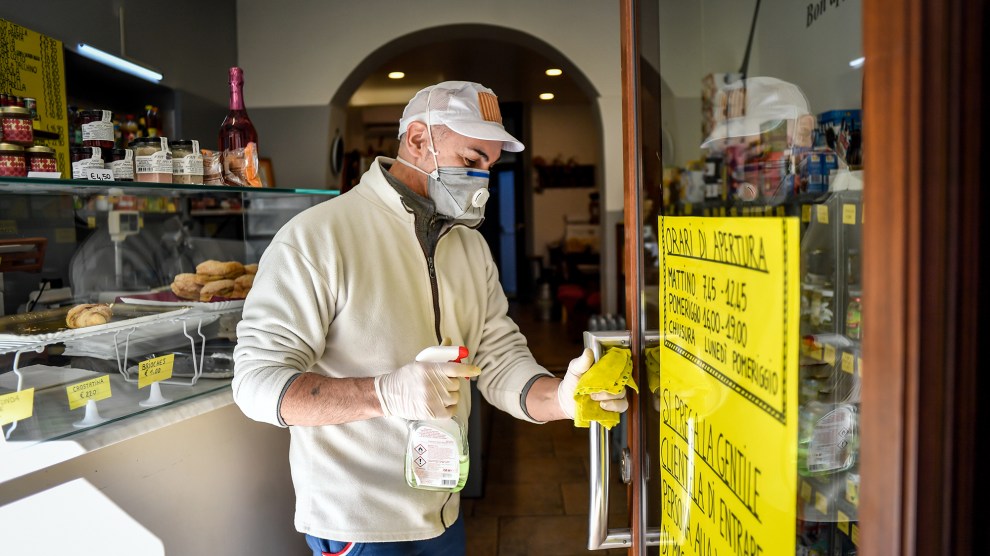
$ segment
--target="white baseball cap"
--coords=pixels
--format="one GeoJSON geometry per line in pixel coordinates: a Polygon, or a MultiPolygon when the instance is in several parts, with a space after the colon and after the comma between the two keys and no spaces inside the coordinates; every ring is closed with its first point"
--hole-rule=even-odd
{"type": "Polygon", "coordinates": [[[405,133],[410,123],[416,121],[422,122],[428,125],[444,125],[458,134],[476,139],[502,141],[502,151],[519,152],[524,150],[524,144],[507,132],[503,126],[497,98],[493,91],[477,83],[462,81],[447,81],[421,89],[407,104],[399,123],[399,138],[405,133]]]}
{"type": "Polygon", "coordinates": [[[809,103],[800,88],[791,83],[770,77],[752,77],[729,84],[718,90],[713,99],[713,107],[716,123],[712,131],[702,144],[702,148],[716,147],[727,139],[743,137],[757,137],[762,132],[810,113],[809,103]]]}

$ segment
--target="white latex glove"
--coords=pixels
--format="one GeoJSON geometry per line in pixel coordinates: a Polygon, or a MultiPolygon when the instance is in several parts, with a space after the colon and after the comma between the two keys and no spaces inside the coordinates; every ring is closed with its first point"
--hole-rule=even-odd
{"type": "MultiPolygon", "coordinates": [[[[559,405],[569,419],[573,419],[575,414],[575,405],[574,394],[579,380],[595,363],[593,352],[586,347],[580,356],[570,361],[566,374],[558,386],[557,396],[559,405]]],[[[604,410],[622,413],[629,407],[624,388],[619,394],[613,394],[603,391],[590,393],[591,399],[598,401],[604,410]]]]}
{"type": "Polygon", "coordinates": [[[375,390],[384,415],[401,417],[410,420],[422,420],[449,418],[454,414],[459,399],[460,377],[468,378],[480,374],[480,369],[472,365],[457,363],[412,362],[392,372],[375,377],[375,390]]]}

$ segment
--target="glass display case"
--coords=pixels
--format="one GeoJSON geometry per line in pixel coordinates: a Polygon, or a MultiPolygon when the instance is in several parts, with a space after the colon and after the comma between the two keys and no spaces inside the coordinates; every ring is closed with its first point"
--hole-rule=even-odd
{"type": "Polygon", "coordinates": [[[232,353],[240,311],[261,255],[281,226],[300,211],[338,195],[337,190],[255,188],[3,177],[0,181],[0,401],[5,399],[0,440],[4,450],[14,450],[72,435],[189,399],[228,389],[233,375],[232,353]],[[208,292],[207,283],[223,280],[239,286],[208,292]],[[210,264],[220,267],[225,274],[210,274],[210,264]],[[195,291],[181,287],[184,278],[195,291]]]}

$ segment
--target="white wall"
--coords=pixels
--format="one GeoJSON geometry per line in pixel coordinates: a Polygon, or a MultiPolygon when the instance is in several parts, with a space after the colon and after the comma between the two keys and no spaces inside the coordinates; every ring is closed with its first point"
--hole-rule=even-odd
{"type": "MultiPolygon", "coordinates": [[[[602,148],[595,116],[589,104],[537,104],[531,108],[532,142],[529,146],[533,158],[542,157],[548,164],[557,159],[566,162],[571,159],[578,164],[600,165],[602,148]]],[[[596,184],[596,189],[576,188],[545,189],[533,195],[533,213],[534,217],[531,250],[532,254],[544,257],[544,263],[548,263],[546,244],[563,239],[565,217],[574,220],[587,220],[589,199],[588,194],[600,190],[601,184],[596,184]]]]}

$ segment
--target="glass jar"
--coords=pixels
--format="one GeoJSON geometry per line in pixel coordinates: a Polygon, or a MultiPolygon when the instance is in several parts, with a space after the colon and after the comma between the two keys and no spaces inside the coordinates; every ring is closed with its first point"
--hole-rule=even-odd
{"type": "Polygon", "coordinates": [[[27,177],[27,169],[25,160],[24,149],[22,146],[6,142],[0,143],[0,176],[7,177],[27,177]]]}
{"type": "Polygon", "coordinates": [[[99,147],[108,151],[114,147],[114,128],[112,120],[112,112],[107,110],[84,110],[79,112],[80,121],[82,132],[82,146],[99,147]]]}
{"type": "Polygon", "coordinates": [[[39,145],[31,147],[26,150],[26,162],[29,172],[58,172],[57,167],[55,153],[53,149],[49,147],[39,145]]]}
{"type": "Polygon", "coordinates": [[[172,161],[167,139],[163,137],[142,137],[134,140],[129,146],[134,151],[135,171],[135,179],[139,182],[172,183],[172,161]]]}
{"type": "Polygon", "coordinates": [[[102,149],[98,147],[87,147],[70,147],[70,155],[72,170],[72,178],[85,180],[89,178],[89,170],[94,169],[104,169],[104,163],[102,149]]]}
{"type": "Polygon", "coordinates": [[[4,142],[26,147],[32,146],[34,141],[33,130],[33,124],[31,118],[30,111],[24,108],[17,106],[7,106],[0,109],[0,120],[2,128],[4,142]]]}
{"type": "Polygon", "coordinates": [[[110,168],[112,169],[113,175],[115,181],[134,181],[135,174],[134,169],[134,162],[133,151],[130,149],[114,148],[111,153],[111,159],[110,168]]]}
{"type": "Polygon", "coordinates": [[[173,176],[173,183],[194,184],[204,184],[203,157],[200,150],[198,140],[175,140],[170,142],[172,154],[173,176]]]}

